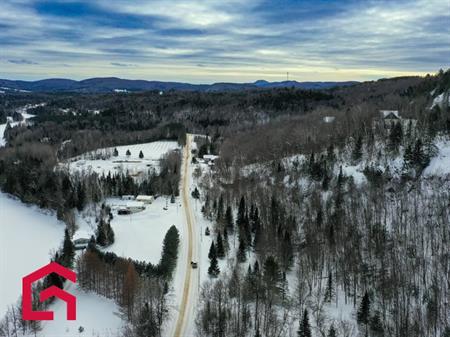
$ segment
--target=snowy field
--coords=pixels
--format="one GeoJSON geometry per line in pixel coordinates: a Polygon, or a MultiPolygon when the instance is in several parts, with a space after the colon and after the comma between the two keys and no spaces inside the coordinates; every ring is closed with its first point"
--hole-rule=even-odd
{"type": "Polygon", "coordinates": [[[49,213],[45,213],[35,206],[31,207],[0,192],[0,270],[0,317],[3,317],[9,305],[13,304],[18,300],[21,292],[22,277],[28,274],[38,268],[50,262],[50,253],[55,251],[62,243],[65,225],[57,220],[55,215],[49,213]]]}
{"type": "Polygon", "coordinates": [[[178,143],[174,141],[158,141],[147,143],[122,146],[117,146],[118,156],[113,156],[114,147],[106,148],[87,153],[72,159],[69,161],[60,165],[65,166],[72,172],[95,172],[99,174],[104,174],[120,172],[127,172],[132,175],[137,175],[142,172],[146,172],[151,169],[159,170],[159,161],[166,153],[179,148],[178,143]],[[142,159],[138,157],[141,150],[144,156],[142,159]],[[126,154],[129,149],[131,155],[127,156],[126,154]]]}
{"type": "Polygon", "coordinates": [[[438,149],[438,153],[435,157],[431,159],[430,163],[423,173],[427,176],[440,175],[444,176],[450,174],[450,140],[440,140],[435,144],[438,149]]]}
{"type": "Polygon", "coordinates": [[[119,337],[122,326],[122,320],[119,315],[119,308],[114,301],[103,297],[91,292],[87,293],[67,281],[65,289],[77,297],[77,317],[76,321],[67,321],[65,316],[66,314],[66,306],[64,302],[58,299],[53,303],[49,309],[55,312],[54,321],[50,321],[42,322],[42,331],[37,335],[40,337],[65,337],[84,336],[89,337],[93,336],[110,337],[119,337]],[[84,330],[80,335],[79,331],[81,326],[84,330]]]}
{"type": "Polygon", "coordinates": [[[146,205],[146,209],[140,212],[128,215],[117,215],[116,209],[125,202],[116,198],[107,199],[106,203],[110,205],[113,210],[114,219],[110,222],[115,234],[115,243],[105,250],[113,252],[119,256],[152,263],[157,264],[161,257],[163,240],[169,228],[174,225],[181,231],[183,216],[183,211],[181,207],[179,197],[173,205],[168,199],[167,206],[167,210],[162,209],[166,206],[166,197],[159,197],[151,205],[146,205]]]}

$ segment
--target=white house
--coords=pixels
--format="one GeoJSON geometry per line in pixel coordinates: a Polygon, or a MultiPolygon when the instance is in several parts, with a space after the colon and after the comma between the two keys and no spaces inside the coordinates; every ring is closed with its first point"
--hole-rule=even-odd
{"type": "Polygon", "coordinates": [[[142,202],[146,204],[150,204],[154,201],[154,197],[150,195],[138,195],[135,200],[138,201],[142,202]]]}
{"type": "Polygon", "coordinates": [[[327,116],[323,117],[323,122],[328,123],[332,123],[334,122],[336,117],[334,116],[327,116]]]}
{"type": "Polygon", "coordinates": [[[402,121],[399,113],[398,110],[380,110],[380,113],[385,127],[388,128],[389,128],[402,121]]]}
{"type": "Polygon", "coordinates": [[[399,110],[380,110],[380,112],[382,116],[383,119],[400,119],[400,115],[398,111],[399,110]]]}

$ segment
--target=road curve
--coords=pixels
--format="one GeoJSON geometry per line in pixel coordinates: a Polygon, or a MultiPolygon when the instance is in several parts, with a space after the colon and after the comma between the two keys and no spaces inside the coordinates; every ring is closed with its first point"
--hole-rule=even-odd
{"type": "Polygon", "coordinates": [[[173,337],[186,337],[185,331],[190,319],[192,319],[192,312],[196,280],[195,273],[190,264],[194,259],[196,237],[195,234],[195,219],[191,208],[189,192],[190,192],[190,174],[189,167],[191,160],[191,147],[192,135],[187,134],[186,139],[186,144],[183,152],[182,175],[181,191],[183,207],[185,213],[188,247],[186,261],[186,272],[183,286],[179,312],[173,337]]]}

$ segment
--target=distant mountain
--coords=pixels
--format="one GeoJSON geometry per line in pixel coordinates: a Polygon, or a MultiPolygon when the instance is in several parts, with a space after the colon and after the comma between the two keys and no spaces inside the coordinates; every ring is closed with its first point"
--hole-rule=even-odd
{"type": "Polygon", "coordinates": [[[225,83],[203,84],[193,84],[177,82],[170,82],[122,79],[114,77],[106,78],[91,78],[80,81],[76,81],[68,79],[47,79],[36,81],[20,81],[0,79],[0,87],[3,92],[12,91],[53,92],[89,92],[96,93],[117,92],[136,91],[159,90],[211,91],[226,91],[265,88],[274,88],[293,87],[303,89],[325,89],[338,86],[348,86],[357,83],[352,81],[346,82],[300,82],[294,81],[270,82],[263,80],[259,80],[253,83],[225,83]]]}

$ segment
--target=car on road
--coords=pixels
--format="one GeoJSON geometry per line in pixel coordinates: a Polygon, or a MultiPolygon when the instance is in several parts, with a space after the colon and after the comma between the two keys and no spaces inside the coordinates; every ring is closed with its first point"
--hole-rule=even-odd
{"type": "Polygon", "coordinates": [[[191,267],[194,269],[198,268],[198,266],[197,262],[195,262],[191,261],[191,267]]]}

